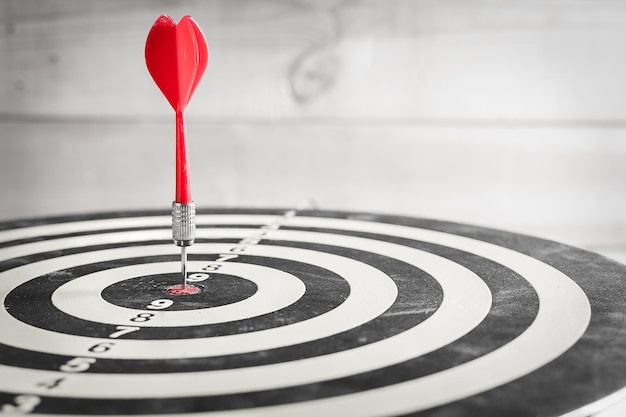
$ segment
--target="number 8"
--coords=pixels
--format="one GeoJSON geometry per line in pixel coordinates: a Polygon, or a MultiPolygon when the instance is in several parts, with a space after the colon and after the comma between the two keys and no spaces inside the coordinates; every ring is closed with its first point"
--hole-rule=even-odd
{"type": "Polygon", "coordinates": [[[150,320],[150,318],[154,316],[154,314],[148,313],[140,313],[135,317],[131,318],[130,321],[137,322],[146,322],[150,320]]]}

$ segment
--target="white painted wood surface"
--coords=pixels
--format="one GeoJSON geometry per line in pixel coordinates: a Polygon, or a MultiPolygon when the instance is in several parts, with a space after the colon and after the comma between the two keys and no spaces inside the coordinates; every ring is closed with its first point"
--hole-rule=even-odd
{"type": "Polygon", "coordinates": [[[143,47],[148,30],[158,14],[192,15],[204,30],[211,52],[209,67],[187,110],[194,198],[200,206],[293,206],[303,199],[314,198],[322,208],[384,212],[459,221],[522,232],[594,249],[626,262],[626,3],[621,1],[270,1],[134,1],[4,0],[0,5],[0,219],[114,209],[167,208],[173,195],[173,113],[145,70],[143,47]]]}

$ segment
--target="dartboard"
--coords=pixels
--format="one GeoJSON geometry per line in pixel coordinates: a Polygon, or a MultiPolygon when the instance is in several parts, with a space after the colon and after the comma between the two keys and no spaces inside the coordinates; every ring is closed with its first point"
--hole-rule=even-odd
{"type": "Polygon", "coordinates": [[[599,255],[554,242],[511,233],[450,222],[364,213],[319,211],[226,209],[198,211],[196,243],[188,249],[188,280],[199,292],[175,295],[167,290],[180,282],[180,251],[171,241],[171,217],[165,212],[123,212],[0,223],[0,409],[6,414],[63,415],[346,416],[578,416],[595,414],[620,399],[626,385],[626,268],[599,255]]]}

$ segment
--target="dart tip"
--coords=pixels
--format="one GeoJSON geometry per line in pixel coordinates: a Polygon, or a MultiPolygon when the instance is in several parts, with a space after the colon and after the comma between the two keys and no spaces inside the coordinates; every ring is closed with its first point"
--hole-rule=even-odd
{"type": "Polygon", "coordinates": [[[181,246],[181,285],[183,292],[186,288],[187,282],[187,257],[186,248],[185,246],[181,246]]]}

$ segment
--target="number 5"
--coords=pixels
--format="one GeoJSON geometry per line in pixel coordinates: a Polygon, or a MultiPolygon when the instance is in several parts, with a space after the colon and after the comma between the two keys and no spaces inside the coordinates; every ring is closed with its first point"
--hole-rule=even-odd
{"type": "Polygon", "coordinates": [[[91,364],[96,362],[96,358],[90,358],[78,357],[68,361],[66,364],[60,366],[60,370],[64,372],[72,372],[74,373],[83,372],[89,369],[91,364]]]}

